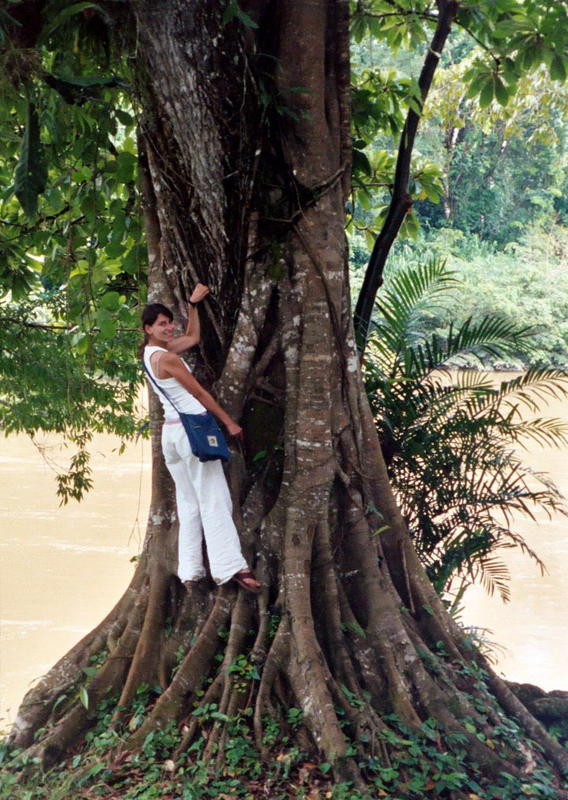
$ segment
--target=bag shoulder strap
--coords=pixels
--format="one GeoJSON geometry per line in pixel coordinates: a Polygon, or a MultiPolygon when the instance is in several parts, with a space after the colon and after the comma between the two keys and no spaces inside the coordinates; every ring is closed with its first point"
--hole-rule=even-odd
{"type": "Polygon", "coordinates": [[[150,380],[154,385],[166,398],[171,404],[179,415],[180,412],[175,404],[164,389],[158,385],[155,379],[154,379],[146,365],[144,358],[143,357],[142,364],[144,369],[150,380]]]}

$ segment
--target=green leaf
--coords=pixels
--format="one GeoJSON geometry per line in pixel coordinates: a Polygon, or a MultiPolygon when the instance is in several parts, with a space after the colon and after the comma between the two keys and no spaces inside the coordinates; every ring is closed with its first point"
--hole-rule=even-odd
{"type": "Polygon", "coordinates": [[[230,721],[230,718],[225,714],[221,712],[217,711],[213,711],[210,715],[212,719],[214,719],[222,722],[226,722],[230,721]]]}
{"type": "Polygon", "coordinates": [[[100,304],[102,308],[112,312],[118,310],[120,303],[120,296],[118,292],[114,291],[110,291],[105,293],[100,300],[100,304]]]}
{"type": "Polygon", "coordinates": [[[100,328],[101,334],[104,339],[112,339],[116,336],[117,327],[116,322],[112,319],[104,319],[100,324],[100,328]]]}
{"type": "Polygon", "coordinates": [[[85,75],[80,75],[76,76],[68,76],[57,78],[56,80],[69,86],[85,88],[88,88],[96,86],[113,86],[120,85],[124,87],[128,85],[123,81],[121,81],[115,76],[85,75]]]}
{"type": "Polygon", "coordinates": [[[82,199],[80,203],[81,211],[89,222],[93,222],[95,218],[96,214],[96,192],[89,191],[82,199]]]}
{"type": "Polygon", "coordinates": [[[358,14],[356,13],[352,15],[350,29],[351,27],[351,34],[355,41],[355,42],[360,43],[367,32],[367,26],[366,19],[363,14],[358,14]]]}
{"type": "Polygon", "coordinates": [[[134,125],[136,121],[134,116],[120,109],[115,109],[114,113],[120,123],[126,127],[129,127],[134,125]]]}
{"type": "Polygon", "coordinates": [[[553,80],[564,81],[566,80],[567,74],[566,65],[564,59],[560,56],[557,53],[553,58],[550,65],[550,75],[553,80]]]}
{"type": "Polygon", "coordinates": [[[504,76],[507,81],[509,85],[516,83],[519,77],[519,73],[518,66],[512,58],[508,57],[503,61],[503,70],[504,76]]]}
{"type": "Polygon", "coordinates": [[[136,275],[143,270],[147,263],[147,254],[146,247],[141,244],[135,244],[130,250],[124,258],[122,262],[122,269],[129,274],[136,275]]]}
{"type": "Polygon", "coordinates": [[[370,210],[371,206],[371,198],[368,192],[364,189],[363,189],[357,193],[357,199],[359,203],[364,210],[370,210]]]}
{"type": "Polygon", "coordinates": [[[481,93],[487,84],[491,82],[491,76],[485,72],[477,73],[473,73],[473,69],[469,72],[475,75],[471,81],[467,93],[468,98],[472,98],[481,93]]]}
{"type": "Polygon", "coordinates": [[[523,66],[527,71],[529,69],[536,63],[538,54],[534,44],[533,45],[525,47],[522,58],[523,66]]]}
{"type": "Polygon", "coordinates": [[[52,88],[59,93],[64,100],[69,104],[76,104],[81,105],[90,100],[102,101],[101,95],[97,90],[102,87],[127,86],[127,84],[119,79],[115,76],[108,77],[95,75],[93,76],[67,76],[63,78],[46,73],[45,72],[44,77],[45,82],[52,88]]]}
{"type": "Polygon", "coordinates": [[[89,336],[83,333],[79,333],[81,334],[76,334],[72,341],[72,343],[76,351],[80,355],[86,355],[89,349],[89,336]]]}
{"type": "Polygon", "coordinates": [[[116,159],[116,178],[121,183],[128,183],[133,180],[137,161],[136,156],[128,152],[120,152],[116,159]]]}
{"type": "Polygon", "coordinates": [[[79,698],[81,703],[84,707],[84,708],[88,710],[89,704],[89,700],[88,693],[85,687],[83,685],[79,690],[79,698]]]}
{"type": "Polygon", "coordinates": [[[479,104],[481,108],[485,108],[489,106],[492,101],[494,96],[495,88],[493,80],[489,80],[491,81],[487,81],[480,93],[479,100],[479,104]]]}
{"type": "Polygon", "coordinates": [[[105,252],[109,259],[113,259],[118,258],[124,254],[127,245],[119,238],[113,239],[105,248],[105,252]]]}
{"type": "Polygon", "coordinates": [[[353,149],[352,154],[352,166],[354,171],[356,170],[363,173],[368,176],[372,176],[372,168],[368,158],[366,154],[360,150],[356,149],[353,149]]]}
{"type": "Polygon", "coordinates": [[[415,213],[412,211],[406,215],[400,230],[401,237],[407,237],[413,240],[417,240],[420,228],[420,224],[418,218],[415,213]]]}
{"type": "Polygon", "coordinates": [[[375,236],[371,231],[367,230],[365,232],[365,240],[367,247],[368,248],[370,252],[372,252],[375,242],[375,236]]]}
{"type": "Polygon", "coordinates": [[[236,17],[244,26],[255,29],[258,28],[258,24],[245,12],[239,7],[237,0],[230,0],[222,18],[222,24],[225,25],[236,17]]]}
{"type": "Polygon", "coordinates": [[[374,531],[371,535],[373,537],[377,536],[385,532],[390,529],[391,526],[385,524],[374,531]]]}
{"type": "Polygon", "coordinates": [[[33,217],[37,212],[38,196],[45,191],[47,180],[47,167],[40,139],[39,120],[34,104],[30,102],[27,108],[27,117],[26,126],[21,146],[19,159],[14,178],[14,191],[24,211],[28,217],[33,217]]]}
{"type": "Polygon", "coordinates": [[[505,106],[507,105],[509,98],[509,92],[506,86],[499,76],[496,76],[494,85],[495,91],[495,96],[500,105],[505,106]]]}

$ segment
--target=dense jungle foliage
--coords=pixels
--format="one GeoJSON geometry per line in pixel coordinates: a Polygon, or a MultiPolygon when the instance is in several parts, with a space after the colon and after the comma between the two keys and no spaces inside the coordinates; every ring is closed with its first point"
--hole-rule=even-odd
{"type": "MultiPolygon", "coordinates": [[[[568,191],[567,88],[542,67],[520,80],[514,100],[503,106],[499,98],[474,97],[464,79],[480,51],[464,33],[456,34],[447,44],[418,130],[409,189],[415,203],[387,262],[386,271],[391,274],[410,263],[421,264],[437,256],[460,276],[459,302],[452,307],[451,316],[438,310],[424,320],[428,330],[445,337],[451,320],[460,325],[469,317],[500,312],[512,322],[535,327],[530,353],[517,353],[504,362],[487,355],[486,366],[517,369],[532,365],[565,367],[568,362],[568,191]]],[[[373,245],[385,215],[392,181],[396,138],[382,130],[376,135],[354,140],[367,145],[363,154],[356,151],[352,215],[349,224],[353,294],[355,298],[373,245]]],[[[359,118],[364,119],[364,103],[360,96],[373,75],[380,74],[386,91],[396,85],[399,95],[408,89],[419,68],[419,55],[411,49],[397,51],[370,39],[353,45],[353,63],[358,82],[354,98],[354,135],[365,135],[358,127],[359,118]]]]}

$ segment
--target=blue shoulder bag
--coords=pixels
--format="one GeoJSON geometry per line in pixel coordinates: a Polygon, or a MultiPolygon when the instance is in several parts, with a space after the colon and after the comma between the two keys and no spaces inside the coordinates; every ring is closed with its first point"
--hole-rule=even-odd
{"type": "Polygon", "coordinates": [[[207,411],[202,414],[191,414],[180,412],[165,390],[160,387],[151,375],[143,360],[142,362],[144,369],[152,383],[168,400],[176,410],[187,434],[193,454],[202,462],[220,459],[227,462],[230,456],[226,441],[216,419],[211,412],[207,411]]]}

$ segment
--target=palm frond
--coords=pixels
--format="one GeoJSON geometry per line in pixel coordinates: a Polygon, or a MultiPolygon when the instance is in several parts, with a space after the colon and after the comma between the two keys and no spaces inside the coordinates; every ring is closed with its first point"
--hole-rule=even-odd
{"type": "Polygon", "coordinates": [[[435,334],[427,341],[416,343],[411,349],[412,356],[409,360],[409,368],[406,374],[423,378],[432,372],[458,364],[467,356],[474,355],[482,362],[483,356],[489,355],[497,358],[527,352],[530,348],[534,329],[527,327],[521,327],[507,319],[493,315],[485,316],[479,323],[474,323],[470,318],[457,328],[451,322],[445,341],[435,334]]]}
{"type": "Polygon", "coordinates": [[[484,396],[479,395],[471,405],[471,412],[477,414],[483,413],[491,406],[498,406],[505,405],[511,408],[525,407],[536,413],[542,404],[547,402],[551,399],[561,400],[568,397],[568,372],[562,370],[536,367],[532,367],[516,378],[504,381],[490,393],[484,396]]]}
{"type": "Polygon", "coordinates": [[[469,371],[454,373],[452,367],[467,354],[502,356],[524,352],[530,348],[531,330],[499,317],[486,317],[477,322],[470,320],[459,327],[450,324],[447,337],[424,336],[418,326],[425,299],[434,296],[437,302],[455,281],[440,261],[414,272],[404,270],[392,279],[378,306],[382,315],[374,330],[365,369],[366,386],[392,483],[418,553],[438,593],[443,594],[457,575],[466,585],[478,581],[491,593],[497,591],[505,601],[508,597],[508,573],[496,551],[515,546],[543,568],[541,560],[514,527],[519,514],[534,520],[537,512],[568,514],[566,502],[548,476],[524,466],[514,448],[530,440],[544,446],[567,444],[568,426],[564,421],[537,416],[527,420],[527,409],[537,413],[542,402],[568,397],[568,372],[533,367],[521,376],[495,385],[489,374],[469,371]]]}
{"type": "Polygon", "coordinates": [[[427,304],[430,309],[440,307],[436,304],[441,296],[447,296],[448,290],[455,287],[458,283],[454,272],[448,268],[444,260],[435,257],[412,270],[401,270],[387,280],[380,294],[376,305],[379,315],[379,321],[373,323],[374,333],[381,338],[385,337],[394,352],[398,352],[405,348],[413,339],[417,332],[413,325],[419,317],[427,304]]]}
{"type": "Polygon", "coordinates": [[[491,597],[497,590],[503,602],[510,601],[510,573],[508,568],[504,562],[499,558],[493,555],[487,555],[478,559],[473,563],[471,572],[469,573],[473,582],[479,582],[491,597]]]}
{"type": "Polygon", "coordinates": [[[451,328],[448,338],[446,347],[449,354],[459,355],[466,352],[483,353],[488,353],[496,357],[530,351],[534,328],[527,326],[521,327],[516,323],[500,315],[493,314],[483,317],[478,323],[469,318],[454,332],[451,328]]]}
{"type": "Polygon", "coordinates": [[[561,448],[568,444],[568,424],[563,420],[555,418],[535,418],[537,419],[525,420],[510,426],[508,433],[509,439],[518,443],[524,446],[524,440],[530,439],[542,447],[552,446],[561,448]]]}
{"type": "Polygon", "coordinates": [[[446,295],[449,289],[454,288],[459,284],[455,271],[448,268],[445,260],[438,257],[432,257],[431,259],[413,269],[401,270],[386,280],[385,290],[381,295],[378,304],[380,308],[388,308],[392,305],[398,311],[410,316],[414,315],[419,307],[426,301],[430,301],[440,294],[446,295]]]}

